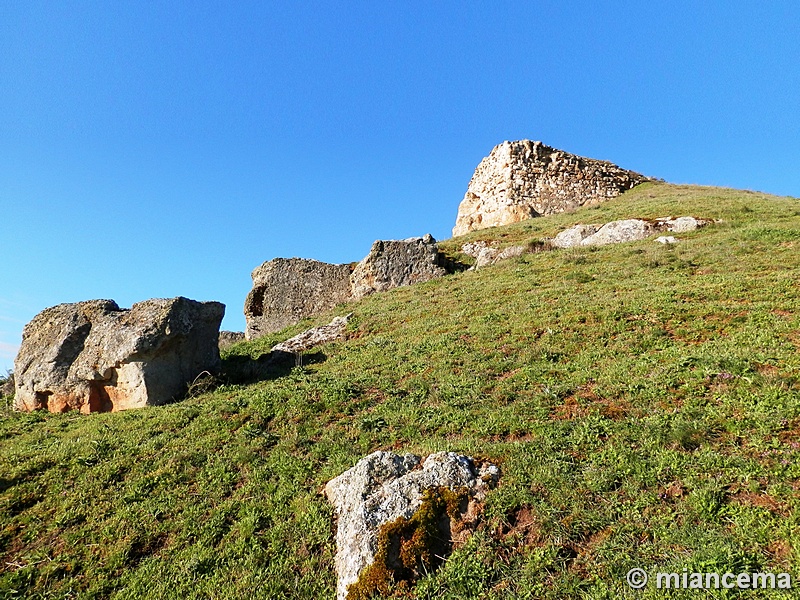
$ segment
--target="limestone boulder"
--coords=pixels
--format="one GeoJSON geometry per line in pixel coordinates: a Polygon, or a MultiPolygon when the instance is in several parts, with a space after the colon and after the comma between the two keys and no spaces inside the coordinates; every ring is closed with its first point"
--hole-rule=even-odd
{"type": "MultiPolygon", "coordinates": [[[[689,216],[675,218],[669,217],[658,218],[654,220],[630,219],[613,221],[602,225],[594,224],[578,224],[559,233],[551,241],[551,246],[557,248],[567,248],[579,246],[595,246],[643,240],[658,232],[670,232],[683,233],[692,231],[705,226],[713,221],[689,216]]],[[[674,243],[679,240],[671,236],[662,236],[654,240],[660,243],[674,243]]]]}
{"type": "MultiPolygon", "coordinates": [[[[338,523],[336,536],[337,548],[335,563],[337,574],[337,600],[346,600],[349,587],[358,581],[360,576],[373,562],[378,551],[379,531],[382,527],[399,519],[410,519],[422,505],[427,493],[437,489],[462,490],[470,501],[482,501],[488,489],[496,484],[500,475],[499,468],[490,464],[479,465],[471,458],[450,452],[442,452],[430,455],[424,461],[412,454],[400,455],[379,450],[360,460],[354,467],[328,482],[324,490],[326,497],[333,505],[338,523]]],[[[441,536],[447,539],[449,522],[445,516],[441,536]]]]}
{"type": "Polygon", "coordinates": [[[639,219],[626,219],[607,223],[601,227],[594,233],[581,240],[580,246],[599,246],[603,245],[636,241],[645,239],[657,231],[651,223],[647,221],[639,219]]]}
{"type": "Polygon", "coordinates": [[[297,323],[304,318],[327,311],[351,298],[350,278],[353,268],[347,264],[331,264],[309,259],[291,258],[292,259],[276,258],[261,265],[252,272],[253,286],[245,301],[246,339],[253,339],[297,323]]]}
{"type": "Polygon", "coordinates": [[[356,266],[350,278],[353,299],[359,299],[375,292],[385,291],[397,287],[419,283],[443,276],[447,273],[443,258],[440,254],[435,239],[429,233],[423,237],[418,237],[401,240],[375,241],[369,254],[356,266]]]}
{"type": "Polygon", "coordinates": [[[678,243],[679,240],[673,236],[658,236],[654,241],[661,244],[665,245],[674,244],[678,243]]]}
{"type": "Polygon", "coordinates": [[[552,242],[552,246],[558,248],[567,248],[580,246],[583,240],[595,234],[602,225],[582,224],[578,224],[563,231],[556,235],[552,242]]]}
{"type": "Polygon", "coordinates": [[[461,252],[476,259],[473,268],[478,269],[492,264],[500,253],[502,251],[494,245],[490,244],[485,241],[480,240],[462,245],[461,252]]]}
{"type": "Polygon", "coordinates": [[[495,257],[494,262],[498,262],[521,256],[527,252],[528,252],[528,248],[526,246],[518,245],[513,245],[515,246],[510,246],[504,249],[495,257]]]}
{"type": "Polygon", "coordinates": [[[582,206],[593,205],[615,197],[648,179],[642,175],[619,167],[609,162],[580,157],[545,145],[538,141],[523,140],[511,142],[507,141],[497,146],[478,165],[459,206],[453,237],[471,231],[518,222],[529,218],[562,212],[582,206]]]}
{"type": "Polygon", "coordinates": [[[667,231],[675,233],[685,233],[693,231],[705,226],[712,222],[711,220],[698,218],[691,216],[684,216],[675,218],[669,217],[660,218],[656,220],[656,225],[660,231],[667,231]]]}
{"type": "Polygon", "coordinates": [[[317,346],[339,340],[344,337],[347,323],[352,313],[345,316],[335,317],[329,324],[312,328],[282,342],[272,347],[271,352],[282,352],[295,354],[309,350],[317,346]]]}
{"type": "Polygon", "coordinates": [[[131,309],[121,309],[113,300],[96,300],[55,306],[44,310],[24,327],[21,347],[15,361],[15,409],[27,411],[45,409],[53,413],[74,409],[82,412],[115,411],[165,403],[185,392],[188,383],[205,370],[214,374],[220,367],[218,340],[219,325],[224,315],[224,305],[217,302],[200,302],[179,297],[171,299],[153,299],[134,304],[131,309]]]}

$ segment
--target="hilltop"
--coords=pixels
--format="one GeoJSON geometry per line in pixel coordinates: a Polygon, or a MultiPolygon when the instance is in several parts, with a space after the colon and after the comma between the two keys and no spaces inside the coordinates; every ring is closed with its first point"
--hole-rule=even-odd
{"type": "MultiPolygon", "coordinates": [[[[460,250],[464,242],[483,241],[531,247],[573,224],[689,214],[718,221],[670,246],[644,242],[528,253],[492,266],[380,293],[224,351],[223,364],[260,357],[278,341],[348,311],[347,340],[330,344],[257,382],[227,383],[168,406],[89,416],[12,412],[8,405],[0,414],[0,598],[333,598],[334,527],[331,509],[319,492],[325,483],[377,448],[425,454],[448,449],[492,460],[503,470],[499,486],[487,496],[480,524],[438,571],[422,579],[408,594],[422,598],[614,598],[626,595],[625,574],[633,567],[671,571],[793,571],[800,554],[800,290],[800,200],[743,191],[647,182],[602,204],[495,228],[481,229],[439,244],[454,261],[471,262],[460,250]]],[[[665,592],[648,587],[636,597],[661,598],[665,592]]],[[[785,592],[760,591],[758,597],[786,598],[785,592]]]]}

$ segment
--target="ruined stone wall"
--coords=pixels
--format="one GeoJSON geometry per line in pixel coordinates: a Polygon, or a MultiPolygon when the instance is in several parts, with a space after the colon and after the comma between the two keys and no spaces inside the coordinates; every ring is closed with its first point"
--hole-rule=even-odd
{"type": "Polygon", "coordinates": [[[462,235],[470,231],[514,223],[531,218],[560,212],[581,206],[596,204],[620,194],[647,180],[644,176],[621,168],[609,162],[580,157],[545,145],[537,141],[523,140],[499,144],[478,165],[459,208],[453,236],[462,235]]]}

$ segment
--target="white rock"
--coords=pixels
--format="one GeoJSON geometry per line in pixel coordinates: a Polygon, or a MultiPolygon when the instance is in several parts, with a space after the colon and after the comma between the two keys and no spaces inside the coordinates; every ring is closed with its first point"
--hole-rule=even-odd
{"type": "Polygon", "coordinates": [[[408,519],[421,507],[425,490],[445,487],[452,490],[466,488],[474,499],[482,500],[488,487],[497,482],[500,470],[492,464],[478,470],[471,458],[450,452],[441,452],[430,455],[420,464],[420,458],[412,454],[400,455],[389,452],[377,451],[360,460],[354,467],[328,482],[323,493],[333,505],[338,522],[336,538],[337,550],[335,561],[337,573],[337,600],[346,600],[348,586],[358,581],[361,572],[374,561],[378,543],[377,534],[381,526],[402,517],[408,519]]]}
{"type": "Polygon", "coordinates": [[[578,224],[557,234],[552,241],[552,246],[559,248],[568,248],[581,245],[583,240],[597,232],[601,225],[592,225],[578,224]]]}
{"type": "Polygon", "coordinates": [[[691,216],[683,216],[685,217],[680,217],[666,221],[667,229],[669,232],[680,233],[690,232],[706,225],[709,221],[695,218],[691,216]]]}
{"type": "Polygon", "coordinates": [[[676,238],[672,236],[661,236],[657,238],[654,241],[663,244],[674,244],[680,241],[676,238]]]}
{"type": "Polygon", "coordinates": [[[646,221],[637,219],[628,219],[624,220],[613,221],[604,225],[595,233],[587,237],[581,241],[581,246],[594,246],[611,244],[642,240],[650,236],[654,231],[653,226],[646,221]]]}
{"type": "Polygon", "coordinates": [[[276,345],[271,348],[271,352],[280,352],[297,353],[305,351],[322,344],[329,343],[336,340],[341,339],[344,335],[347,323],[352,313],[345,316],[335,317],[329,324],[312,328],[301,333],[276,345]]]}

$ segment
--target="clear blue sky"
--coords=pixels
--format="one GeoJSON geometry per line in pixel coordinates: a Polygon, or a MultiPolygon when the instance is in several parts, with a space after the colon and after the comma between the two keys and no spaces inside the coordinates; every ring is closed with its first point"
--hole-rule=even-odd
{"type": "Polygon", "coordinates": [[[0,281],[0,370],[10,369],[24,323],[48,305],[94,298],[114,298],[122,307],[152,297],[184,296],[226,303],[225,329],[243,330],[242,308],[254,266],[279,255],[346,263],[364,257],[373,240],[430,234],[446,239],[474,167],[500,141],[527,138],[675,182],[729,186],[799,196],[800,187],[800,2],[676,1],[668,2],[218,2],[7,2],[0,6],[0,236],[3,257],[0,281]]]}

